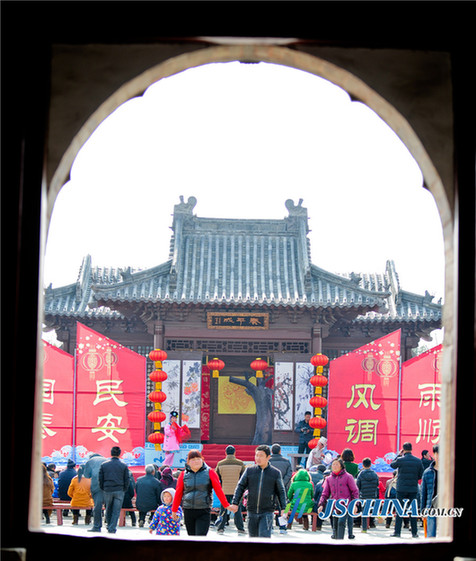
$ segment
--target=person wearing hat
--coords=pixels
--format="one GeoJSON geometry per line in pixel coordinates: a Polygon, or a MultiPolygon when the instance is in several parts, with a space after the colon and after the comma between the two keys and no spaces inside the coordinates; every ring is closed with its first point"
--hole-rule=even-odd
{"type": "Polygon", "coordinates": [[[164,442],[162,447],[165,453],[165,458],[162,465],[173,466],[174,458],[174,454],[180,450],[180,445],[179,432],[180,428],[177,422],[178,416],[178,412],[174,410],[170,412],[169,423],[164,428],[164,442]]]}
{"type": "MultiPolygon", "coordinates": [[[[70,485],[71,481],[77,474],[75,467],[76,463],[72,460],[70,458],[67,462],[67,467],[59,474],[58,481],[58,496],[60,500],[65,501],[70,501],[70,497],[68,494],[68,489],[70,485]]],[[[63,516],[68,517],[69,515],[69,511],[65,509],[63,512],[63,516]]]]}
{"type": "MultiPolygon", "coordinates": [[[[215,470],[218,476],[227,500],[231,502],[236,487],[241,476],[244,472],[246,467],[243,461],[236,458],[234,446],[228,445],[225,450],[226,454],[226,458],[218,462],[215,470]]],[[[223,534],[229,518],[229,511],[221,505],[219,517],[219,522],[217,526],[217,534],[223,534]]],[[[235,525],[239,534],[245,534],[242,512],[242,503],[240,503],[238,510],[234,516],[235,525]]]]}
{"type": "Polygon", "coordinates": [[[327,443],[327,437],[320,437],[318,441],[317,446],[313,449],[311,451],[307,459],[306,465],[306,469],[309,470],[312,466],[321,464],[323,460],[325,454],[327,443]]]}

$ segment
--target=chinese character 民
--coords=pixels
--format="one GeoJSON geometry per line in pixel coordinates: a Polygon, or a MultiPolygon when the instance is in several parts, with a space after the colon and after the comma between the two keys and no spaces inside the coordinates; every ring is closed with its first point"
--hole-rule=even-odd
{"type": "Polygon", "coordinates": [[[373,400],[373,394],[376,386],[371,384],[357,384],[352,386],[352,392],[351,399],[347,402],[346,407],[349,409],[356,398],[357,400],[353,407],[356,408],[362,404],[366,408],[368,409],[370,404],[371,409],[375,411],[380,408],[381,404],[375,404],[373,400]],[[367,390],[370,393],[369,400],[367,398],[367,390]]]}
{"type": "Polygon", "coordinates": [[[365,420],[347,419],[347,423],[345,430],[349,431],[349,435],[346,442],[358,443],[359,442],[372,442],[376,445],[377,439],[377,426],[379,421],[377,419],[373,420],[369,419],[365,420]]]}
{"type": "Polygon", "coordinates": [[[97,421],[98,425],[96,428],[91,429],[92,433],[100,432],[104,433],[102,437],[98,438],[98,442],[109,438],[116,443],[120,442],[114,434],[114,430],[120,434],[124,434],[127,430],[127,428],[119,427],[123,417],[114,416],[111,414],[105,415],[107,416],[98,417],[97,421]],[[100,425],[104,420],[104,424],[102,426],[100,425]]]}
{"type": "Polygon", "coordinates": [[[119,389],[120,384],[122,384],[123,380],[97,380],[96,382],[97,390],[96,397],[92,405],[97,405],[98,403],[112,399],[119,407],[123,407],[127,405],[127,402],[119,400],[118,395],[123,395],[123,391],[119,389]]]}

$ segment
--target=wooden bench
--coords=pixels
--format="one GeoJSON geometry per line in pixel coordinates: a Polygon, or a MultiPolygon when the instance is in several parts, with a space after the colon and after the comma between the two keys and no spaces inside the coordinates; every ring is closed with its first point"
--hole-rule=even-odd
{"type": "Polygon", "coordinates": [[[42,509],[45,510],[55,510],[56,512],[57,521],[57,525],[63,525],[63,510],[70,510],[74,509],[71,507],[70,503],[61,503],[57,502],[59,503],[55,503],[51,506],[43,506],[42,509]]]}
{"type": "Polygon", "coordinates": [[[310,455],[306,453],[292,453],[294,454],[290,454],[286,455],[290,458],[291,458],[292,466],[292,470],[295,472],[298,466],[298,459],[300,464],[300,462],[303,457],[307,459],[307,457],[310,455]]]}
{"type": "Polygon", "coordinates": [[[139,513],[139,511],[135,508],[121,508],[120,516],[119,517],[118,526],[121,527],[125,526],[126,514],[128,512],[135,512],[139,513]]]}

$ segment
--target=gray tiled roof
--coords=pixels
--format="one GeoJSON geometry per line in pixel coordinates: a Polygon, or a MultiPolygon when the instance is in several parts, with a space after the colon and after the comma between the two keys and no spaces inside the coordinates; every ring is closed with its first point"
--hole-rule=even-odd
{"type": "Polygon", "coordinates": [[[140,271],[93,268],[89,256],[84,259],[78,283],[57,289],[47,288],[45,296],[45,314],[75,316],[121,315],[111,310],[115,303],[134,302],[212,303],[233,305],[314,308],[353,308],[361,314],[356,321],[410,320],[414,318],[436,320],[441,320],[441,305],[431,303],[431,297],[415,295],[400,290],[393,262],[389,261],[383,274],[355,274],[337,275],[311,264],[306,209],[289,201],[285,202],[290,215],[282,220],[248,220],[200,218],[191,214],[196,200],[191,197],[187,203],[182,202],[174,208],[173,232],[169,260],[156,267],[140,271]]]}

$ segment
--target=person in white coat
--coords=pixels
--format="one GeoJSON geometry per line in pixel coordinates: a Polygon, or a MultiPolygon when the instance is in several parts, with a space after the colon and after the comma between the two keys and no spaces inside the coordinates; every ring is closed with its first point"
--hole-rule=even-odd
{"type": "Polygon", "coordinates": [[[327,441],[327,437],[320,437],[317,446],[313,449],[311,451],[307,459],[306,465],[306,469],[309,471],[312,466],[322,464],[326,450],[327,441]]]}

